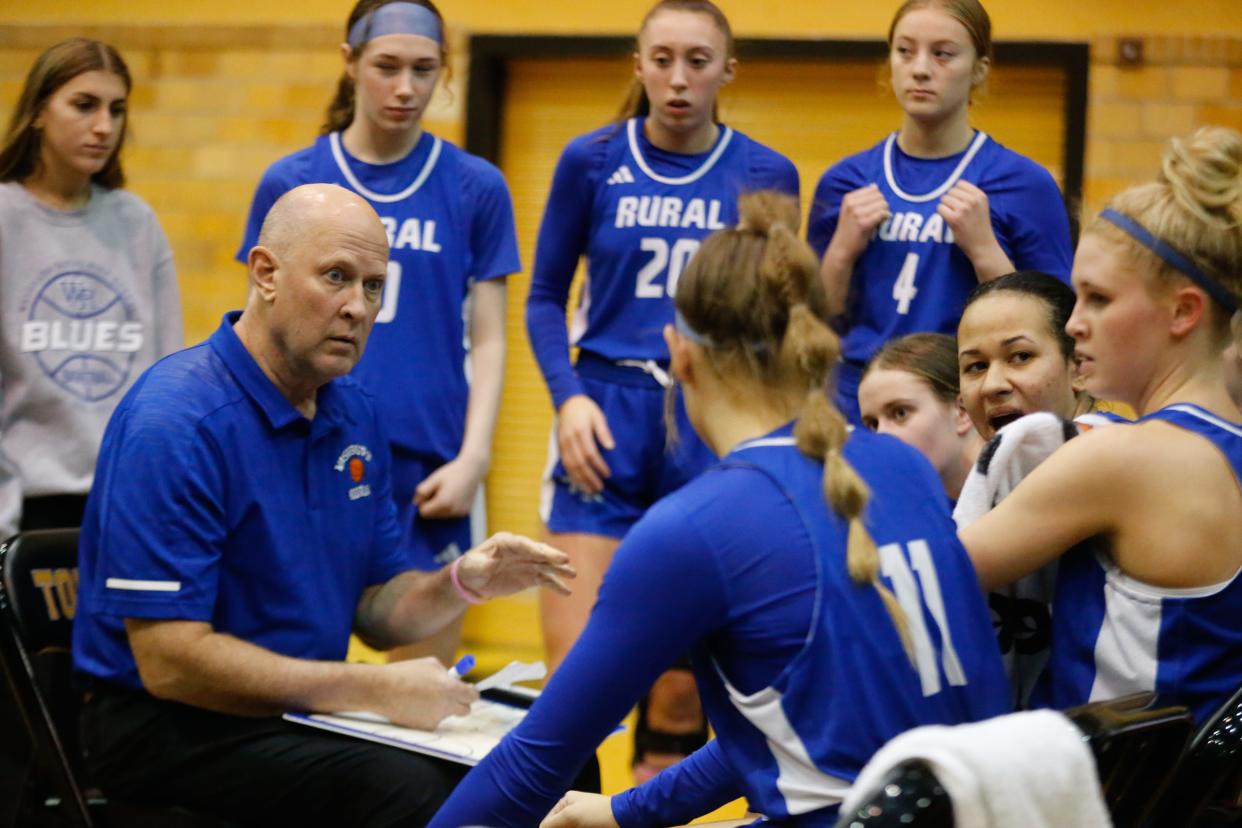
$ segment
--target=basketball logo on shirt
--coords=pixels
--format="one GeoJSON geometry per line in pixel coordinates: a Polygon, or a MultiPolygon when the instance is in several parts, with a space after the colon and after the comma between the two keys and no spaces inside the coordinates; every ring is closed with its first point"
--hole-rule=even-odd
{"type": "Polygon", "coordinates": [[[106,277],[81,264],[60,264],[51,269],[52,275],[34,290],[32,300],[18,311],[24,318],[21,326],[19,351],[32,354],[47,377],[69,393],[88,402],[103,400],[113,395],[125,386],[130,376],[136,353],[144,345],[144,327],[133,304],[106,277]]]}
{"type": "Polygon", "coordinates": [[[344,472],[347,468],[350,480],[354,485],[348,491],[348,495],[351,502],[371,495],[371,488],[368,484],[363,482],[366,472],[366,466],[372,459],[373,455],[369,448],[360,444],[351,444],[342,451],[334,465],[334,469],[339,472],[344,472]]]}

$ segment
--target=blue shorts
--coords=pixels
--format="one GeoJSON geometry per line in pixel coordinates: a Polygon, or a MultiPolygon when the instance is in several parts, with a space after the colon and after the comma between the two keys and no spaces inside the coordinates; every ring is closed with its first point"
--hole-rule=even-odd
{"type": "Polygon", "coordinates": [[[392,491],[397,510],[398,525],[402,527],[401,543],[408,548],[415,567],[420,570],[435,571],[459,557],[472,547],[471,517],[429,519],[421,517],[413,501],[415,490],[420,483],[448,460],[410,452],[394,445],[392,449],[392,491]]]}
{"type": "Polygon", "coordinates": [[[589,496],[573,487],[559,458],[554,425],[540,507],[541,517],[551,532],[592,534],[620,539],[654,502],[679,488],[718,460],[690,426],[680,393],[676,398],[676,440],[670,447],[664,422],[665,388],[641,367],[622,366],[583,351],[575,367],[586,393],[603,411],[617,448],[600,451],[611,472],[601,493],[589,496]]]}

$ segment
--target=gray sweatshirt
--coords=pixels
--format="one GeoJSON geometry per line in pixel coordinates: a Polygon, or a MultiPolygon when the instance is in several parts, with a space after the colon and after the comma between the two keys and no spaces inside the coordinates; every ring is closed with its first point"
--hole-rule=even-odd
{"type": "Polygon", "coordinates": [[[129,192],[94,187],[86,207],[72,211],[56,210],[38,201],[17,182],[0,183],[0,540],[17,531],[24,497],[88,492],[103,432],[112,411],[140,373],[160,357],[184,346],[180,298],[169,244],[150,207],[129,192]]]}

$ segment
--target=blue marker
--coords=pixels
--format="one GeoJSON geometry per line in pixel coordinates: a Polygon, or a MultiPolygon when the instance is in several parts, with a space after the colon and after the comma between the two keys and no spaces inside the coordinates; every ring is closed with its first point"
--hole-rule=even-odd
{"type": "Polygon", "coordinates": [[[475,665],[476,660],[473,655],[467,654],[460,658],[448,671],[450,675],[457,677],[461,677],[469,673],[475,665]]]}

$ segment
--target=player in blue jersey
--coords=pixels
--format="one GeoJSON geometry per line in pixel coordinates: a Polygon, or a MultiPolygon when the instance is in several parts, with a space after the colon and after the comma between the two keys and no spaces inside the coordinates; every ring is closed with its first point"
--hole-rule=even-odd
{"type": "MultiPolygon", "coordinates": [[[[436,570],[471,547],[470,514],[489,462],[503,378],[506,275],[520,270],[511,200],[506,184],[497,168],[425,131],[421,123],[441,74],[447,71],[443,18],[431,1],[358,0],[346,23],[345,70],[321,135],[312,146],[277,161],[265,172],[255,194],[238,259],[244,261],[270,206],[286,191],[306,182],[335,183],[357,192],[375,208],[388,231],[391,253],[383,303],[367,351],[352,375],[374,394],[393,447],[393,493],[401,525],[421,567],[436,570]]],[[[417,650],[451,660],[459,636],[460,618],[417,650]]]]}
{"type": "Polygon", "coordinates": [[[830,311],[843,329],[843,361],[836,378],[837,399],[844,413],[857,420],[857,385],[865,362],[885,341],[907,333],[925,331],[952,333],[967,294],[975,285],[1016,269],[1039,269],[1067,279],[1072,258],[1068,218],[1058,187],[1045,169],[970,126],[969,109],[974,91],[985,82],[991,65],[991,23],[979,0],[907,0],[896,13],[889,31],[891,86],[904,113],[901,128],[872,148],[838,162],[819,180],[808,222],[808,240],[820,255],[830,311]]]}
{"type": "Polygon", "coordinates": [[[848,428],[822,391],[838,342],[822,322],[823,298],[815,255],[795,235],[797,203],[778,194],[754,194],[743,199],[740,225],[711,235],[685,270],[676,296],[676,321],[664,331],[691,425],[722,461],[652,508],[621,542],[585,631],[524,721],[467,777],[431,825],[533,826],[564,792],[574,773],[654,678],[687,649],[716,740],[643,786],[609,799],[575,794],[544,825],[679,825],[741,794],[776,825],[832,826],[841,797],[867,759],[890,737],[919,723],[968,721],[1006,712],[1008,691],[982,596],[943,502],[925,494],[940,483],[920,453],[890,437],[848,428]]]}
{"type": "Polygon", "coordinates": [[[1084,357],[1095,361],[1087,385],[1097,395],[1126,402],[1141,415],[1137,423],[1097,429],[1068,442],[1033,471],[999,506],[960,533],[986,586],[1011,582],[1060,555],[1049,669],[1040,699],[1058,707],[1144,690],[1156,690],[1161,704],[1186,704],[1202,720],[1242,684],[1242,414],[1228,394],[1221,371],[1221,356],[1242,298],[1242,134],[1222,128],[1207,128],[1188,139],[1171,141],[1157,181],[1124,191],[1085,229],[1072,274],[1079,301],[1067,327],[1084,357]],[[1105,551],[1065,550],[1088,538],[1097,538],[1105,551]]]}
{"type": "MultiPolygon", "coordinates": [[[[527,308],[527,332],[557,413],[541,511],[551,544],[569,553],[579,572],[579,586],[569,601],[542,601],[543,632],[549,666],[555,669],[583,628],[599,583],[623,534],[655,501],[696,475],[715,458],[688,430],[676,448],[669,450],[662,416],[669,355],[660,331],[672,318],[672,300],[681,271],[708,233],[736,222],[736,203],[740,193],[767,188],[798,194],[798,176],[790,160],[716,120],[716,93],[733,79],[736,68],[730,24],[718,8],[706,0],[662,0],[648,12],[640,28],[634,60],[635,83],[618,121],[573,140],[561,154],[540,231],[527,308]],[[582,256],[588,269],[572,335],[565,324],[571,282],[582,256]],[[580,348],[576,364],[570,364],[570,344],[580,348]]],[[[706,737],[690,678],[683,669],[662,679],[640,711],[636,757],[639,774],[693,750],[706,737]],[[688,741],[658,734],[686,734],[688,741]]]]}

